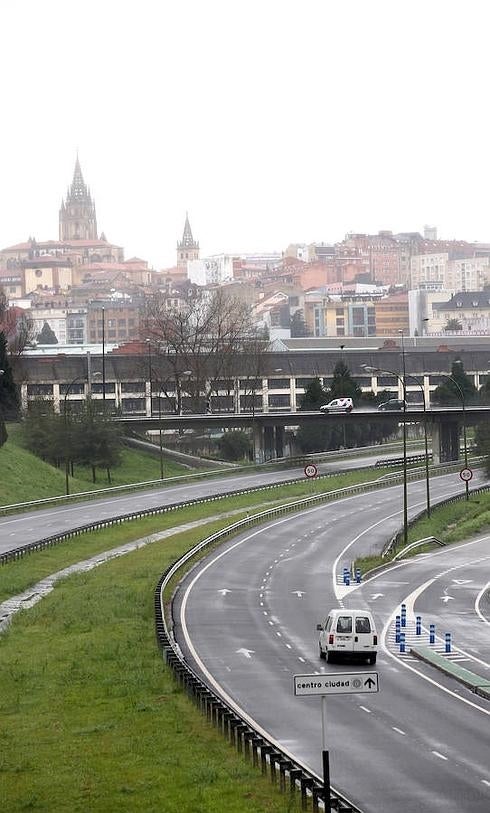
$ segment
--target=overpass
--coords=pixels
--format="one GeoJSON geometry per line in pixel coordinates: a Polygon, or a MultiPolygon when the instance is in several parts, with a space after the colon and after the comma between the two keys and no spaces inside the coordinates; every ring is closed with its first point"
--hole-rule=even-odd
{"type": "Polygon", "coordinates": [[[317,411],[298,411],[257,413],[177,414],[147,417],[143,416],[118,416],[114,418],[120,425],[141,431],[177,429],[217,430],[250,428],[253,432],[256,463],[286,456],[290,451],[285,444],[285,427],[311,426],[318,422],[336,424],[385,422],[391,418],[397,424],[427,423],[427,428],[431,430],[433,459],[435,463],[458,460],[460,452],[460,437],[463,426],[473,426],[490,419],[490,407],[478,406],[429,408],[425,411],[419,407],[409,407],[406,412],[400,411],[387,412],[374,409],[355,409],[351,414],[339,413],[324,414],[317,411]]]}

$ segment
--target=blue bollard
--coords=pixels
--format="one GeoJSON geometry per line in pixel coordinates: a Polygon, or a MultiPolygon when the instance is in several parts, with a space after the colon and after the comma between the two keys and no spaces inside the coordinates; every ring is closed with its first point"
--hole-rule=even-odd
{"type": "Polygon", "coordinates": [[[422,620],[421,616],[416,616],[416,635],[419,636],[421,635],[421,626],[422,620]]]}
{"type": "Polygon", "coordinates": [[[446,632],[448,633],[445,633],[445,653],[450,653],[451,651],[451,633],[446,632]]]}
{"type": "Polygon", "coordinates": [[[402,628],[406,627],[406,605],[402,603],[401,608],[401,626],[402,628]]]}
{"type": "Polygon", "coordinates": [[[345,582],[346,586],[350,586],[350,575],[349,571],[347,571],[345,577],[345,582]]]}
{"type": "Polygon", "coordinates": [[[398,645],[400,642],[400,624],[401,624],[399,615],[397,615],[395,621],[395,641],[398,645]]]}
{"type": "Polygon", "coordinates": [[[435,641],[435,624],[431,623],[429,626],[429,643],[434,645],[435,641]]]}
{"type": "Polygon", "coordinates": [[[348,568],[344,567],[343,570],[343,580],[344,584],[347,584],[347,581],[349,577],[349,572],[348,568]]]}
{"type": "Polygon", "coordinates": [[[360,569],[356,569],[356,581],[358,584],[361,583],[361,571],[360,569]]]}
{"type": "Polygon", "coordinates": [[[400,635],[400,650],[399,648],[400,653],[405,653],[405,633],[401,632],[400,635]]]}

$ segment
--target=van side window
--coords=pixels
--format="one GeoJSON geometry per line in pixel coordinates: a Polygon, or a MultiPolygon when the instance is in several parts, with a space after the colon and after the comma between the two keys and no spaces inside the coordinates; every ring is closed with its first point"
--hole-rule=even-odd
{"type": "Polygon", "coordinates": [[[349,616],[339,616],[337,623],[337,633],[345,634],[348,633],[352,633],[352,618],[349,616]]]}
{"type": "Polygon", "coordinates": [[[356,617],[356,622],[355,629],[356,633],[370,633],[371,631],[369,617],[356,617]]]}
{"type": "Polygon", "coordinates": [[[332,625],[332,618],[333,617],[329,616],[325,624],[325,630],[328,631],[329,631],[332,625]]]}

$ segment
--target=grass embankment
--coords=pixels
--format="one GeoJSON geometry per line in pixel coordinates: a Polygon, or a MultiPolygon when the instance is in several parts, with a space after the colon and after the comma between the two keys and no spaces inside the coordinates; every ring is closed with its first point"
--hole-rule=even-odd
{"type": "MultiPolygon", "coordinates": [[[[435,506],[432,510],[430,519],[425,518],[418,521],[408,529],[408,544],[432,536],[448,544],[469,538],[490,529],[490,493],[483,492],[467,501],[463,499],[459,501],[439,508],[435,506]]],[[[389,563],[397,551],[393,551],[389,556],[383,558],[379,556],[371,556],[356,560],[356,566],[364,573],[380,565],[389,563]]],[[[419,547],[408,553],[408,557],[434,550],[434,544],[430,543],[419,547]]]]}
{"type": "MultiPolygon", "coordinates": [[[[220,734],[207,723],[174,681],[171,671],[163,664],[154,641],[153,593],[158,577],[165,568],[206,533],[215,530],[221,523],[215,523],[184,533],[115,560],[88,573],[65,580],[52,594],[26,613],[14,619],[11,628],[0,639],[1,685],[0,701],[2,810],[11,812],[31,810],[135,813],[139,812],[188,813],[242,813],[299,811],[299,804],[283,796],[225,742],[220,734]]],[[[113,530],[104,532],[106,546],[117,544],[113,530]]]]}
{"type": "Polygon", "coordinates": [[[176,534],[89,572],[66,579],[34,608],[14,618],[11,628],[0,638],[2,743],[2,800],[5,810],[88,811],[137,811],[194,812],[300,811],[298,803],[282,796],[226,744],[177,687],[170,672],[162,661],[154,641],[153,592],[159,577],[166,567],[199,540],[232,520],[224,517],[206,524],[205,517],[219,512],[238,510],[237,518],[269,504],[373,478],[373,472],[349,473],[323,481],[307,482],[255,494],[243,495],[103,530],[0,568],[0,597],[10,596],[71,563],[172,525],[203,518],[199,528],[176,534]]]}
{"type": "MultiPolygon", "coordinates": [[[[5,505],[61,495],[65,495],[65,471],[42,461],[22,446],[20,426],[8,425],[9,437],[7,443],[0,447],[0,505],[5,505]]],[[[160,465],[158,456],[125,447],[122,453],[122,462],[120,466],[111,470],[112,486],[134,483],[160,478],[160,465]]],[[[92,483],[92,471],[86,467],[75,466],[74,477],[69,478],[70,493],[95,490],[109,486],[105,471],[97,470],[97,483],[92,483]]],[[[171,460],[164,459],[164,476],[169,477],[188,473],[188,469],[171,460]]]]}

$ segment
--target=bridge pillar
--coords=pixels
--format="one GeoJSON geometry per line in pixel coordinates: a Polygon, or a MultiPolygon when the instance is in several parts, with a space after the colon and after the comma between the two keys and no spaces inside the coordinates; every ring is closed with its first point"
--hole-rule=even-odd
{"type": "Polygon", "coordinates": [[[252,431],[253,433],[253,444],[254,462],[257,464],[263,463],[265,459],[264,436],[263,428],[255,423],[254,423],[252,431]]]}
{"type": "Polygon", "coordinates": [[[275,435],[273,426],[264,426],[263,430],[264,442],[264,461],[272,460],[276,457],[275,442],[275,435]]]}
{"type": "Polygon", "coordinates": [[[284,451],[285,429],[283,426],[274,426],[275,434],[275,457],[280,458],[284,457],[284,451]]]}
{"type": "Polygon", "coordinates": [[[432,426],[432,449],[433,461],[435,464],[458,460],[460,451],[460,426],[458,422],[452,421],[443,422],[435,421],[432,426]]]}

